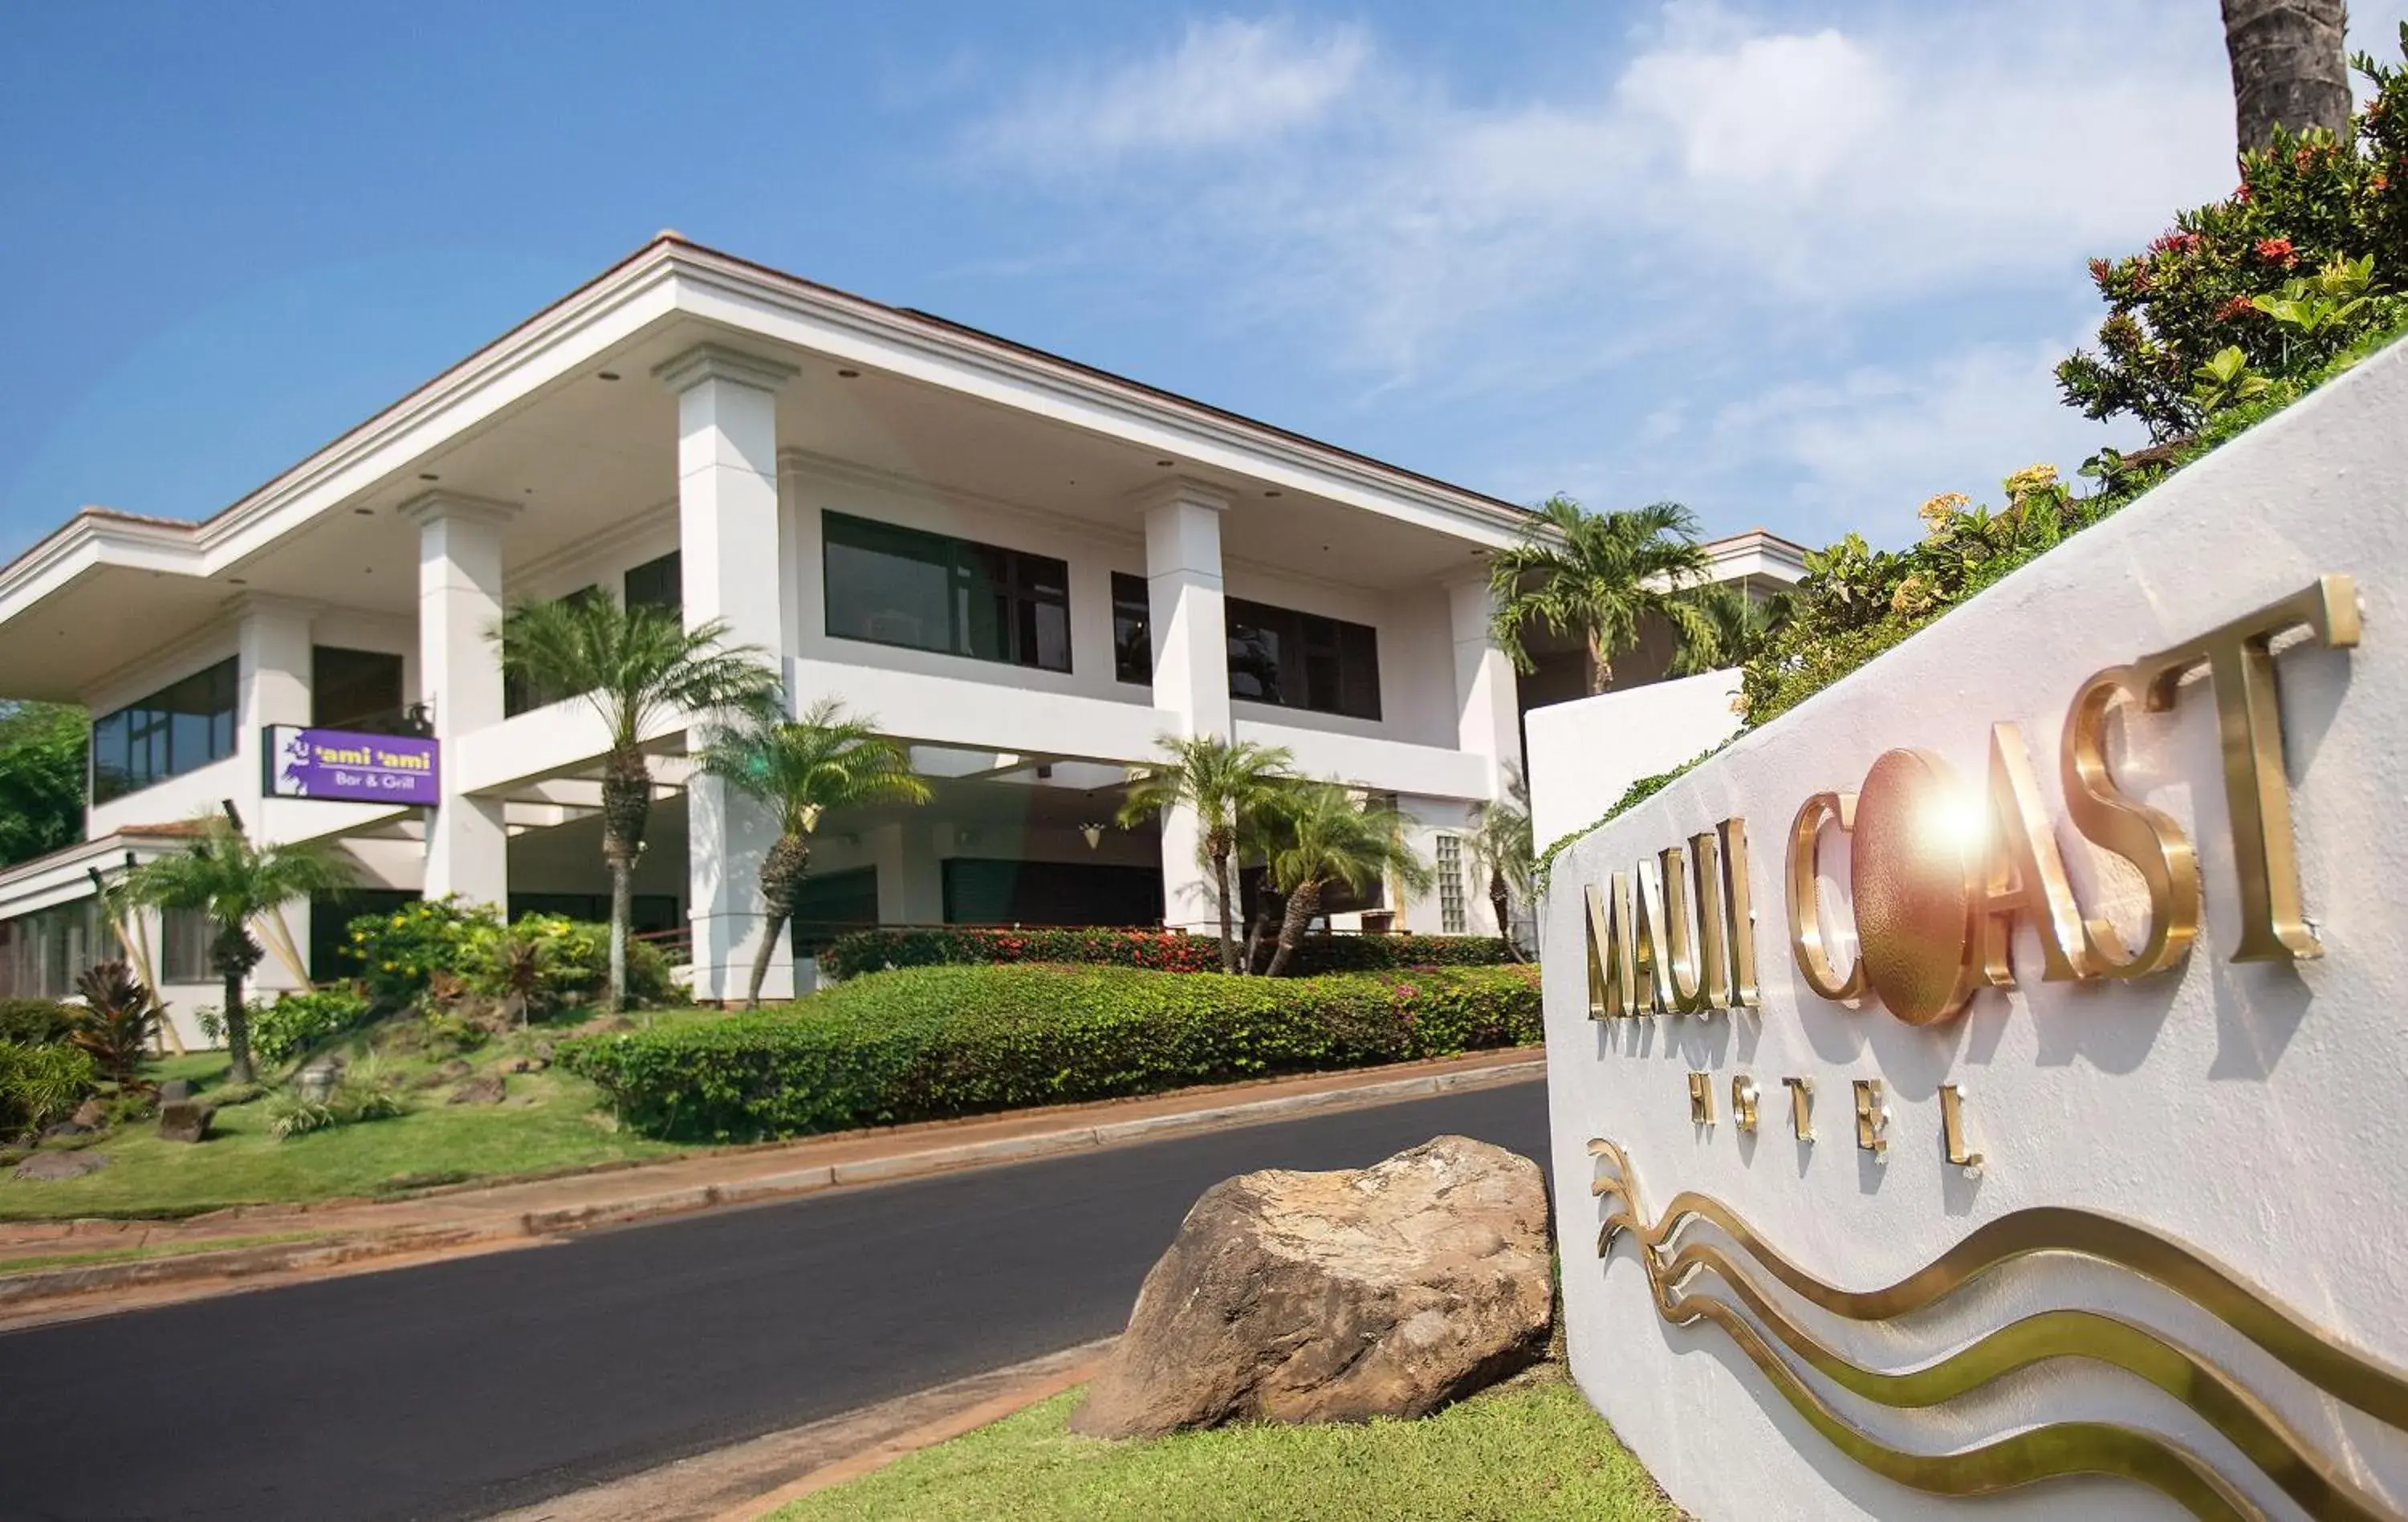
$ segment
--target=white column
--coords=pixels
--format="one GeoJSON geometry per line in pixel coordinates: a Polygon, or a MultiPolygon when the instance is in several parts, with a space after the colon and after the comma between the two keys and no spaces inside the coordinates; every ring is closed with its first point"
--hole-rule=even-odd
{"type": "MultiPolygon", "coordinates": [[[[299,600],[250,593],[235,603],[238,623],[237,754],[243,758],[235,799],[253,838],[265,840],[280,840],[287,833],[271,812],[277,809],[310,809],[310,803],[273,805],[265,795],[266,759],[263,751],[267,725],[308,725],[312,720],[312,623],[318,605],[299,600]]],[[[296,986],[283,960],[272,955],[258,967],[254,980],[262,993],[296,986]]],[[[304,900],[284,905],[284,922],[305,957],[309,935],[309,905],[304,900]]],[[[151,936],[154,954],[160,938],[151,936]]]]}
{"type": "MultiPolygon", "coordinates": [[[[796,368],[706,343],[659,366],[652,374],[679,395],[679,491],[683,610],[688,627],[723,621],[729,644],[755,646],[765,658],[783,666],[786,620],[781,586],[786,559],[781,548],[775,391],[796,368]]],[[[778,831],[772,811],[714,779],[696,777],[688,784],[690,916],[693,929],[693,994],[700,1001],[741,998],[765,925],[758,870],[778,831]]],[[[779,999],[793,996],[791,941],[781,937],[772,955],[763,994],[779,999]]]]}
{"type": "MultiPolygon", "coordinates": [[[[1458,715],[1458,749],[1489,760],[1489,797],[1497,800],[1505,797],[1508,768],[1518,774],[1523,767],[1516,674],[1510,660],[1492,637],[1493,598],[1485,576],[1454,582],[1448,587],[1454,647],[1455,687],[1458,715]]],[[[1467,860],[1464,868],[1468,922],[1502,933],[1487,894],[1487,879],[1467,860]]],[[[1426,851],[1431,843],[1426,839],[1418,843],[1426,851]]]]}
{"type": "MultiPolygon", "coordinates": [[[[1227,498],[1196,482],[1181,480],[1152,499],[1145,511],[1154,706],[1173,715],[1178,734],[1232,737],[1220,528],[1227,498]]],[[[1201,830],[1193,811],[1181,808],[1163,820],[1161,843],[1167,926],[1218,935],[1219,911],[1209,869],[1197,861],[1201,830]]]]}
{"type": "Polygon", "coordinates": [[[500,724],[505,716],[499,644],[491,637],[503,617],[503,532],[516,507],[448,494],[426,494],[405,505],[402,511],[420,526],[420,684],[442,748],[440,801],[427,822],[424,896],[431,899],[450,896],[508,908],[508,841],[501,801],[453,792],[449,751],[460,737],[500,724]]]}

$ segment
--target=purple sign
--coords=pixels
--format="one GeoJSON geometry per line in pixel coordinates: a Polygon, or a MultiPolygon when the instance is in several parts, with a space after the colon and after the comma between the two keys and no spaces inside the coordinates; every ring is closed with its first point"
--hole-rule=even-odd
{"type": "Polygon", "coordinates": [[[432,739],[280,725],[267,727],[268,791],[272,797],[431,806],[438,802],[438,742],[432,739]]]}

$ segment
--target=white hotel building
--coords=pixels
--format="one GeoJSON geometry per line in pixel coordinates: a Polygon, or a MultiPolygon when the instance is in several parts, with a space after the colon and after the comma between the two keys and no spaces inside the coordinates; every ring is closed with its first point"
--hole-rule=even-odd
{"type": "MultiPolygon", "coordinates": [[[[93,878],[168,849],[194,815],[229,799],[265,839],[335,838],[358,860],[362,891],[347,904],[289,907],[293,934],[322,978],[348,914],[423,894],[600,915],[599,723],[580,700],[527,708],[505,683],[490,632],[508,604],[595,589],[717,620],[781,666],[796,711],[830,694],[910,744],[937,800],[824,821],[799,932],[772,964],[770,993],[787,994],[816,939],[844,923],[1207,924],[1214,919],[1188,826],[1111,828],[1126,767],[1154,755],[1156,736],[1209,732],[1288,748],[1300,770],[1396,796],[1443,872],[1431,897],[1356,906],[1340,922],[1419,932],[1495,928],[1455,835],[1520,760],[1521,692],[1568,696],[1562,653],[1521,682],[1489,639],[1485,556],[1517,536],[1522,509],[945,322],[836,292],[666,235],[208,521],[193,524],[88,508],[0,572],[0,696],[82,703],[95,715],[93,785],[84,844],[0,873],[0,985],[55,995],[98,948],[93,878]],[[439,801],[431,809],[270,796],[262,737],[271,725],[400,731],[413,711],[439,744],[439,801]]],[[[690,935],[695,996],[738,994],[762,924],[753,872],[769,834],[762,811],[688,770],[681,723],[651,737],[661,788],[637,883],[638,928],[690,935]]],[[[141,927],[181,1024],[216,998],[196,926],[141,927]]],[[[1721,575],[1794,581],[1795,549],[1758,533],[1714,546],[1721,575]]],[[[263,986],[292,981],[271,958],[263,986]]]]}

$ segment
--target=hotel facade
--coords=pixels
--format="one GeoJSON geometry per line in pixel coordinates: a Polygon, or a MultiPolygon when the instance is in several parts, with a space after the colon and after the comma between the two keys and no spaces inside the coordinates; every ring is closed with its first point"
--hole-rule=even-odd
{"type": "MultiPolygon", "coordinates": [[[[94,887],[132,863],[181,847],[195,814],[230,803],[264,840],[334,840],[357,862],[360,889],[341,902],[287,906],[293,941],[312,977],[337,976],[350,915],[426,895],[600,918],[607,904],[597,804],[604,731],[582,700],[538,704],[506,681],[492,633],[509,605],[594,592],[714,622],[780,668],[795,711],[830,696],[910,745],[936,801],[824,820],[796,932],[772,957],[768,994],[808,986],[815,944],[846,924],[1217,924],[1190,818],[1126,830],[1114,825],[1128,768],[1157,756],[1160,736],[1211,734],[1287,749],[1299,771],[1396,797],[1440,881],[1424,897],[1383,890],[1333,916],[1340,927],[1439,933],[1497,928],[1461,834],[1520,764],[1523,694],[1572,696],[1577,651],[1555,650],[1521,680],[1491,639],[1486,556],[1521,534],[1525,510],[931,317],[848,295],[666,235],[205,523],[87,509],[0,572],[0,697],[82,703],[95,718],[85,842],[0,874],[0,984],[53,997],[109,942],[94,887]]],[[[689,943],[695,998],[738,995],[764,924],[754,874],[775,829],[763,809],[692,770],[683,717],[647,736],[659,788],[636,887],[638,929],[689,943]]],[[[172,917],[130,927],[187,1033],[194,1010],[218,1001],[200,926],[172,917]]],[[[1794,581],[1796,550],[1759,533],[1713,546],[1718,575],[1794,581]]],[[[262,987],[292,986],[300,969],[268,961],[262,987]]]]}

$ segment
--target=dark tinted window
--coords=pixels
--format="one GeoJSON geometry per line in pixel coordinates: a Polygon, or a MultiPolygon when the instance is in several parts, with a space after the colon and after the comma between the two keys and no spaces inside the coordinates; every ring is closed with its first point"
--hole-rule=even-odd
{"type": "Polygon", "coordinates": [[[1122,682],[1150,684],[1153,677],[1150,626],[1150,603],[1148,583],[1144,578],[1116,571],[1111,577],[1115,675],[1122,682]]]}
{"type": "Polygon", "coordinates": [[[103,803],[232,755],[235,750],[237,682],[236,660],[230,658],[94,721],[92,745],[93,799],[103,803]]]}
{"type": "Polygon", "coordinates": [[[1067,672],[1071,669],[1067,563],[1056,559],[833,513],[823,514],[826,632],[832,636],[1067,672]]]}
{"type": "Polygon", "coordinates": [[[1226,604],[1229,686],[1232,698],[1378,720],[1381,715],[1376,634],[1370,626],[1234,598],[1226,604]]]}
{"type": "Polygon", "coordinates": [[[624,605],[629,608],[651,607],[681,615],[681,554],[676,551],[631,568],[625,574],[624,583],[624,605]]]}
{"type": "Polygon", "coordinates": [[[403,718],[403,660],[398,654],[317,646],[312,653],[312,725],[324,728],[362,728],[381,732],[403,718]]]}

